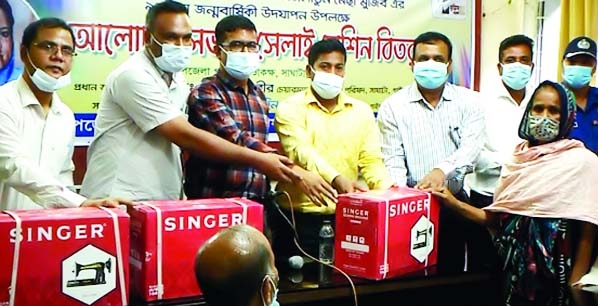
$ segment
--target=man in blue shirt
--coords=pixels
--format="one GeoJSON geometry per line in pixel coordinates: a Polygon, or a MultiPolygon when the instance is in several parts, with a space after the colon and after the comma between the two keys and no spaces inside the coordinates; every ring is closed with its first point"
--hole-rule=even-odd
{"type": "Polygon", "coordinates": [[[576,116],[576,121],[573,129],[570,134],[571,138],[580,140],[593,152],[598,153],[598,88],[590,86],[590,82],[596,70],[596,62],[597,46],[595,41],[588,37],[581,36],[572,40],[568,45],[564,53],[563,60],[563,82],[575,95],[577,107],[576,116]]]}

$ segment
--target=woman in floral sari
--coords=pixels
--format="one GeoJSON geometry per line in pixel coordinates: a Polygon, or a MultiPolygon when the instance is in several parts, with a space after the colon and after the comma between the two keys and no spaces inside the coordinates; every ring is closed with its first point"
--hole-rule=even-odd
{"type": "Polygon", "coordinates": [[[519,129],[519,135],[524,141],[516,147],[511,161],[503,165],[500,181],[495,193],[493,204],[483,209],[476,208],[458,200],[445,188],[432,191],[444,204],[460,213],[464,217],[487,226],[493,237],[493,241],[499,254],[504,275],[504,291],[505,305],[569,305],[569,286],[575,283],[589,270],[598,221],[598,157],[584,147],[581,142],[566,138],[575,122],[575,102],[573,94],[557,83],[544,81],[535,90],[524,114],[519,129]]]}

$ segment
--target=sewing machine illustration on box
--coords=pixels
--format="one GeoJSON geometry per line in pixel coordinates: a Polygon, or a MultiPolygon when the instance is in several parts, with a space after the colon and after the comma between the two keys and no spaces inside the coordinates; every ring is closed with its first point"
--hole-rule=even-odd
{"type": "Polygon", "coordinates": [[[422,230],[417,230],[416,233],[416,243],[414,243],[412,249],[414,250],[425,247],[428,245],[428,237],[431,236],[432,232],[432,227],[430,227],[430,228],[422,230]],[[423,237],[423,239],[419,238],[423,237]]]}
{"type": "Polygon", "coordinates": [[[82,265],[84,264],[75,263],[75,270],[73,271],[75,274],[75,279],[69,280],[68,281],[66,287],[74,287],[94,285],[102,284],[106,284],[105,272],[107,269],[107,273],[111,273],[111,265],[112,267],[111,259],[106,260],[108,261],[102,262],[96,262],[88,264],[82,265]],[[79,276],[80,272],[86,270],[95,270],[95,278],[80,279],[76,279],[79,276]]]}

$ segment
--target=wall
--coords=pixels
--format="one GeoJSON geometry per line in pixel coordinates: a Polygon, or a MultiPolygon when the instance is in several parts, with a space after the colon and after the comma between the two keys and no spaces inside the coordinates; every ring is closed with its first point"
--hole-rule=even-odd
{"type": "Polygon", "coordinates": [[[560,60],[562,55],[559,54],[559,35],[555,35],[556,33],[560,33],[560,0],[546,0],[544,3],[544,11],[543,34],[541,38],[541,43],[542,47],[539,53],[540,58],[539,67],[540,80],[545,80],[547,79],[557,81],[558,67],[561,62],[560,60]]]}
{"type": "MultiPolygon", "coordinates": [[[[537,18],[538,2],[544,0],[481,0],[482,4],[481,34],[480,63],[480,92],[492,90],[500,80],[498,74],[496,66],[498,62],[498,48],[501,41],[508,36],[515,34],[524,34],[537,41],[538,25],[537,18]]],[[[75,184],[80,183],[85,172],[86,147],[77,147],[74,156],[74,161],[76,165],[75,178],[75,184]]],[[[551,29],[558,28],[559,17],[557,9],[561,0],[545,0],[553,3],[550,9],[552,18],[551,29]]],[[[556,76],[556,68],[553,57],[557,55],[544,52],[543,59],[549,63],[547,70],[556,76]]],[[[550,39],[545,39],[545,48],[558,51],[558,37],[554,37],[554,47],[546,47],[546,43],[552,43],[550,39]]],[[[538,69],[535,69],[533,78],[536,83],[539,78],[538,69]]],[[[543,65],[538,65],[539,60],[535,60],[538,68],[543,65]]],[[[539,56],[541,52],[536,52],[534,56],[539,56]]],[[[543,75],[542,79],[548,78],[543,75]]],[[[551,33],[558,33],[557,30],[551,33]]]]}
{"type": "MultiPolygon", "coordinates": [[[[498,48],[501,41],[508,36],[516,34],[524,34],[535,40],[537,39],[538,25],[537,19],[538,3],[541,0],[482,0],[481,40],[480,61],[480,92],[492,90],[500,80],[496,66],[498,62],[498,48]]],[[[532,77],[537,83],[537,69],[532,77]]]]}

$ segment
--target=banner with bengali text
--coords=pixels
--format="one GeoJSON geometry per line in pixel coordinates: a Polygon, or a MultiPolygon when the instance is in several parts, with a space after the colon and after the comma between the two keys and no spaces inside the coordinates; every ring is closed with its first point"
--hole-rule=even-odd
{"type": "MultiPolygon", "coordinates": [[[[287,97],[307,88],[311,82],[305,76],[308,49],[317,41],[327,37],[335,37],[341,40],[347,48],[345,91],[354,97],[370,103],[375,112],[386,97],[414,80],[409,64],[413,53],[413,39],[424,31],[437,31],[449,36],[453,45],[453,71],[450,82],[469,87],[473,87],[474,44],[473,40],[475,0],[262,0],[257,1],[233,0],[187,0],[182,2],[188,6],[193,29],[193,58],[190,66],[183,71],[191,88],[204,77],[214,74],[220,65],[213,52],[215,45],[214,27],[220,19],[229,15],[242,15],[251,19],[256,25],[261,46],[261,65],[251,79],[262,88],[269,100],[272,118],[279,102],[287,97]]],[[[143,47],[143,37],[145,13],[157,1],[121,0],[9,0],[18,21],[20,14],[37,17],[55,16],[65,19],[74,29],[77,53],[72,66],[72,85],[59,91],[60,98],[75,111],[77,122],[77,145],[87,145],[93,136],[94,127],[93,123],[106,77],[114,68],[143,47]]],[[[25,23],[21,18],[21,25],[15,24],[15,51],[18,47],[25,23]]]]}

